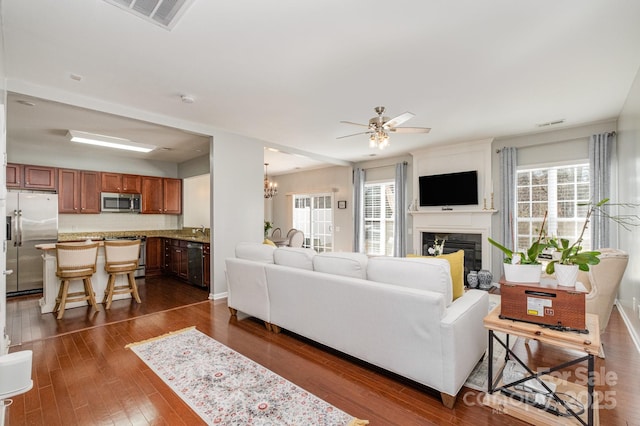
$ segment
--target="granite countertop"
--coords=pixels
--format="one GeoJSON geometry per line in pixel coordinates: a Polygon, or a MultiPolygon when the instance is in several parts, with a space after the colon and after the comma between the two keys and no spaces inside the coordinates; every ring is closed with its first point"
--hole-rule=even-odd
{"type": "Polygon", "coordinates": [[[58,233],[58,242],[85,241],[89,239],[95,241],[100,241],[108,238],[138,236],[169,238],[202,243],[210,243],[210,237],[208,229],[205,236],[200,232],[192,233],[191,228],[179,230],[157,230],[135,231],[120,231],[98,232],[58,233]]]}

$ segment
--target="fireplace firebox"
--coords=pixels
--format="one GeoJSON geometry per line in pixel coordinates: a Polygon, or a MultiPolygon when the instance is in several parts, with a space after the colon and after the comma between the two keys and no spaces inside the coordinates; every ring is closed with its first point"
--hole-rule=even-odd
{"type": "Polygon", "coordinates": [[[459,250],[464,250],[464,278],[465,286],[467,286],[467,275],[470,271],[474,270],[478,271],[482,269],[482,235],[473,233],[458,233],[436,232],[422,232],[422,246],[421,255],[429,255],[428,250],[434,243],[436,239],[439,241],[445,240],[443,254],[453,253],[459,250]]]}

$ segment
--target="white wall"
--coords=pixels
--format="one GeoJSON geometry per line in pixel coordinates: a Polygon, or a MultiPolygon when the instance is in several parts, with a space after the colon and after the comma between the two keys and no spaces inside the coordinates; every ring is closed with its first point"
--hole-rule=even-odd
{"type": "MultiPolygon", "coordinates": [[[[619,196],[621,201],[631,203],[640,204],[640,70],[632,86],[618,122],[617,153],[619,164],[619,196]]],[[[620,230],[619,239],[619,247],[630,254],[629,264],[624,276],[619,293],[619,307],[627,320],[636,344],[640,348],[640,297],[640,260],[637,255],[640,251],[640,229],[633,227],[631,231],[620,230]],[[633,301],[634,297],[636,305],[634,310],[633,301]]],[[[640,214],[640,207],[636,213],[640,214]]]]}
{"type": "Polygon", "coordinates": [[[183,226],[195,228],[203,226],[210,229],[210,173],[183,179],[183,226]]]}
{"type": "Polygon", "coordinates": [[[264,200],[265,212],[265,219],[273,222],[275,227],[280,227],[284,233],[293,226],[292,209],[294,194],[331,193],[334,197],[334,251],[351,251],[353,246],[353,225],[352,206],[353,202],[352,179],[352,167],[335,166],[320,169],[268,177],[278,184],[278,195],[268,200],[264,200]],[[337,200],[347,201],[347,209],[337,209],[337,200]]]}
{"type": "Polygon", "coordinates": [[[254,139],[220,132],[214,132],[210,158],[212,198],[211,232],[212,238],[212,297],[217,298],[226,296],[225,259],[234,256],[237,243],[243,241],[261,242],[263,238],[264,207],[263,202],[263,168],[264,144],[254,139]]]}
{"type": "MultiPolygon", "coordinates": [[[[4,29],[2,23],[2,19],[0,19],[0,155],[5,159],[6,147],[6,83],[4,57],[4,29]]],[[[8,345],[6,333],[6,278],[4,274],[6,267],[6,250],[3,243],[3,252],[0,256],[0,356],[4,354],[8,351],[8,345]]],[[[0,217],[6,217],[6,173],[0,172],[0,217]]],[[[0,238],[2,242],[6,241],[6,230],[4,226],[0,232],[0,238]]]]}

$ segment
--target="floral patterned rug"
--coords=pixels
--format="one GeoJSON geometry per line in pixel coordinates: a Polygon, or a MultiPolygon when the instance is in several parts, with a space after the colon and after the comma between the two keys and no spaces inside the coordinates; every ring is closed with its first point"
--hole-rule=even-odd
{"type": "Polygon", "coordinates": [[[356,419],[210,337],[191,327],[141,342],[126,345],[141,359],[209,425],[316,425],[321,426],[347,425],[351,426],[366,425],[368,421],[356,419]]]}

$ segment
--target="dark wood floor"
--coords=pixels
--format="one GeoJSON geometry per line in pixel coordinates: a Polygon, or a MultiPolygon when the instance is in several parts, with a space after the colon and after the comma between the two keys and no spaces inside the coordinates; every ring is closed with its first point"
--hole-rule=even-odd
{"type": "MultiPolygon", "coordinates": [[[[130,301],[115,301],[110,312],[93,313],[84,308],[70,309],[59,322],[53,314],[40,315],[36,298],[8,299],[8,329],[12,342],[11,352],[28,349],[34,352],[34,389],[15,398],[8,411],[8,425],[70,425],[115,424],[194,425],[203,423],[154,373],[129,350],[124,349],[124,345],[189,326],[193,326],[352,415],[369,420],[371,425],[518,425],[525,424],[506,415],[498,414],[479,404],[480,392],[462,388],[453,411],[443,407],[437,393],[359,363],[286,332],[275,334],[267,331],[260,322],[247,318],[235,319],[230,317],[225,300],[207,301],[207,292],[170,279],[139,280],[143,303],[138,305],[130,301]]],[[[601,375],[596,389],[606,397],[600,415],[601,425],[640,425],[640,411],[636,398],[640,393],[640,356],[634,346],[618,313],[615,309],[608,330],[603,336],[607,359],[596,361],[596,369],[601,375]]],[[[533,341],[527,346],[520,339],[516,344],[515,351],[533,366],[548,366],[576,355],[533,341]]],[[[574,370],[574,377],[584,377],[579,370],[574,370]]]]}

